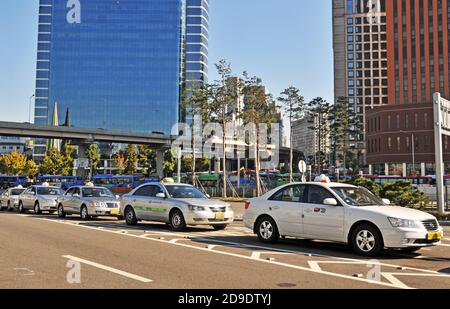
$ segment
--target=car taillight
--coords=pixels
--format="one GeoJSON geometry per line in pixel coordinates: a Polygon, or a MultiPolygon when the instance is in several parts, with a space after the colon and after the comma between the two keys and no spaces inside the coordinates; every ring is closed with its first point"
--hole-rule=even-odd
{"type": "Polygon", "coordinates": [[[247,210],[250,206],[250,202],[246,201],[248,202],[245,202],[245,209],[247,210]]]}

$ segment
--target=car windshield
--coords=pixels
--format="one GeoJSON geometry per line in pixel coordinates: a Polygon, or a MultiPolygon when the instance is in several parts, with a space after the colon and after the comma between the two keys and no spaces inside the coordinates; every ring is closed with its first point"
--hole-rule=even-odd
{"type": "Polygon", "coordinates": [[[385,206],[385,204],[367,189],[359,187],[358,188],[352,187],[333,187],[332,189],[339,197],[343,199],[346,204],[353,206],[385,206]]]}
{"type": "Polygon", "coordinates": [[[192,198],[190,199],[199,198],[207,198],[202,192],[193,187],[189,186],[166,186],[167,190],[169,194],[172,198],[192,198]]]}
{"type": "Polygon", "coordinates": [[[114,196],[111,192],[111,191],[105,188],[84,188],[82,189],[83,197],[110,197],[114,198],[114,196]]]}
{"type": "Polygon", "coordinates": [[[58,188],[44,187],[38,187],[37,190],[37,194],[40,195],[61,195],[63,194],[62,190],[58,188]]]}
{"type": "Polygon", "coordinates": [[[11,191],[11,195],[14,196],[20,195],[21,193],[25,191],[25,189],[12,189],[11,191]]]}

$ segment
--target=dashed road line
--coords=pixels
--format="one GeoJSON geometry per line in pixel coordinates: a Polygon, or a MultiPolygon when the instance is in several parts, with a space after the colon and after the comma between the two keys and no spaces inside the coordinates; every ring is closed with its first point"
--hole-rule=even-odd
{"type": "Polygon", "coordinates": [[[65,255],[61,257],[74,261],[75,261],[97,268],[114,273],[121,276],[145,283],[149,283],[154,281],[153,280],[133,274],[120,270],[107,266],[94,262],[76,257],[69,255],[65,255]]]}

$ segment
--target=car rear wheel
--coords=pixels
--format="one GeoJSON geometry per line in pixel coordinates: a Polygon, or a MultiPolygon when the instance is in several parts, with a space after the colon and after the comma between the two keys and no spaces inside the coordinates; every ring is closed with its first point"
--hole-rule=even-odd
{"type": "Polygon", "coordinates": [[[186,229],[186,225],[184,217],[181,211],[176,209],[176,210],[173,211],[170,216],[170,220],[171,226],[174,231],[182,231],[186,229]]]}
{"type": "Polygon", "coordinates": [[[275,222],[272,218],[268,217],[264,217],[260,219],[259,219],[256,227],[256,231],[257,235],[260,240],[261,241],[265,243],[274,243],[278,241],[280,236],[275,222]]]}
{"type": "Polygon", "coordinates": [[[136,226],[138,222],[138,221],[136,217],[135,213],[132,207],[127,207],[125,210],[125,220],[127,225],[132,226],[136,226]]]}
{"type": "Polygon", "coordinates": [[[354,249],[357,254],[365,256],[374,256],[380,253],[384,246],[382,238],[380,234],[377,229],[370,225],[366,224],[362,224],[355,228],[352,234],[352,244],[354,249]]]}
{"type": "Polygon", "coordinates": [[[42,213],[38,202],[36,202],[34,208],[34,213],[36,214],[40,214],[42,213]]]}
{"type": "Polygon", "coordinates": [[[22,214],[26,211],[25,210],[22,202],[21,200],[19,203],[19,213],[22,214]]]}
{"type": "Polygon", "coordinates": [[[218,231],[219,230],[224,230],[226,229],[228,225],[227,224],[223,224],[221,225],[213,225],[214,230],[218,231]]]}
{"type": "Polygon", "coordinates": [[[90,218],[90,216],[89,216],[87,207],[83,205],[81,209],[80,214],[82,220],[89,220],[90,218]]]}
{"type": "Polygon", "coordinates": [[[66,212],[65,212],[62,204],[59,204],[58,207],[57,213],[59,218],[65,218],[66,216],[66,212]]]}

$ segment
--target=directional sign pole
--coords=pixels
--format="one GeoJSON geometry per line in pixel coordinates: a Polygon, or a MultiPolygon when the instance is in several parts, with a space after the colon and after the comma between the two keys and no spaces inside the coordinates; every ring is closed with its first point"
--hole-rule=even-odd
{"type": "Polygon", "coordinates": [[[434,93],[434,102],[433,106],[434,112],[434,127],[435,149],[436,171],[437,202],[438,211],[441,215],[445,213],[444,190],[444,185],[443,181],[444,175],[443,156],[442,133],[443,133],[442,126],[442,116],[441,97],[440,93],[434,93]]]}

